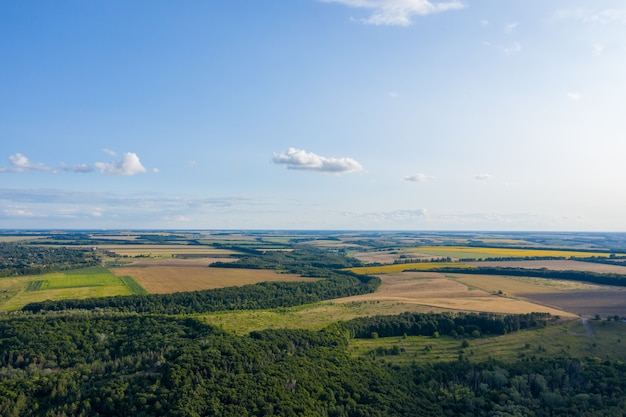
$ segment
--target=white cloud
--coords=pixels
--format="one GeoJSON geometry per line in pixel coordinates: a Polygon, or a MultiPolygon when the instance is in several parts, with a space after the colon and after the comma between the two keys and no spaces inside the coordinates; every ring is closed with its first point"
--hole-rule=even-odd
{"type": "Polygon", "coordinates": [[[515,53],[521,52],[522,48],[520,43],[516,42],[515,42],[512,44],[504,47],[503,50],[506,55],[511,55],[515,53]]]}
{"type": "Polygon", "coordinates": [[[571,92],[573,93],[568,93],[567,96],[570,100],[574,101],[578,101],[581,99],[582,95],[578,92],[571,92]]]}
{"type": "Polygon", "coordinates": [[[489,26],[490,22],[488,20],[484,19],[480,21],[480,24],[483,26],[489,26]]]}
{"type": "Polygon", "coordinates": [[[400,95],[396,92],[389,92],[388,95],[389,97],[394,98],[398,98],[399,96],[400,95]]]}
{"type": "Polygon", "coordinates": [[[482,173],[474,176],[474,179],[484,181],[482,180],[487,180],[491,179],[491,175],[487,173],[482,173]]]}
{"type": "Polygon", "coordinates": [[[360,172],[364,170],[363,166],[354,159],[345,157],[337,158],[319,156],[314,153],[299,149],[294,148],[290,148],[284,153],[274,153],[272,159],[275,164],[286,165],[288,169],[305,170],[332,173],[338,174],[356,172],[360,172]]]}
{"type": "Polygon", "coordinates": [[[423,183],[428,181],[433,178],[433,177],[420,173],[417,174],[403,177],[403,180],[409,182],[414,182],[423,183]]]}
{"type": "Polygon", "coordinates": [[[94,164],[101,172],[110,175],[124,175],[128,176],[146,172],[146,168],[141,163],[136,153],[130,152],[126,152],[122,160],[110,163],[98,162],[94,164]]]}
{"type": "Polygon", "coordinates": [[[604,24],[612,22],[626,23],[626,9],[609,9],[593,12],[579,8],[575,9],[570,9],[560,10],[556,13],[556,17],[560,19],[576,20],[588,23],[595,23],[604,24]]]}
{"type": "Polygon", "coordinates": [[[515,30],[517,28],[518,24],[516,21],[505,26],[505,30],[504,28],[506,34],[512,34],[515,30]]]}
{"type": "Polygon", "coordinates": [[[30,161],[27,157],[20,153],[16,153],[18,154],[12,155],[8,158],[11,165],[11,167],[0,167],[0,172],[9,173],[21,173],[31,171],[37,171],[51,173],[56,173],[56,171],[51,167],[43,163],[34,163],[30,161]]]}
{"type": "Polygon", "coordinates": [[[103,151],[108,155],[113,157],[118,155],[117,154],[115,151],[114,151],[107,148],[103,149],[103,151]]]}
{"type": "Polygon", "coordinates": [[[412,24],[412,17],[418,15],[427,15],[452,10],[456,10],[464,8],[464,4],[456,0],[444,2],[434,3],[428,0],[319,0],[328,3],[338,3],[349,7],[367,9],[372,11],[371,16],[365,19],[359,19],[361,23],[376,25],[385,25],[408,26],[412,24]]]}

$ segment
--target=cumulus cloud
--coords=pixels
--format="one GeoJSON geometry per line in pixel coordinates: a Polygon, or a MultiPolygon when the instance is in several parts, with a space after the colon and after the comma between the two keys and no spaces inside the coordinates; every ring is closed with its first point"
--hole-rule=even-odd
{"type": "Polygon", "coordinates": [[[144,173],[147,171],[140,161],[136,153],[130,152],[124,153],[123,160],[110,163],[98,162],[94,164],[102,173],[110,175],[122,175],[129,176],[144,173]]]}
{"type": "Polygon", "coordinates": [[[8,158],[11,166],[9,167],[0,167],[0,173],[20,173],[32,171],[36,171],[52,173],[56,173],[56,171],[51,167],[43,163],[35,163],[30,161],[27,157],[20,153],[16,153],[18,154],[12,155],[8,158]]]}
{"type": "Polygon", "coordinates": [[[403,180],[409,182],[414,182],[423,183],[428,181],[433,178],[433,177],[420,173],[417,174],[403,177],[403,180]]]}
{"type": "Polygon", "coordinates": [[[355,172],[360,172],[364,170],[363,166],[355,160],[347,157],[337,158],[320,156],[314,153],[295,148],[289,148],[285,153],[274,153],[272,159],[275,164],[286,165],[288,169],[305,170],[339,174],[355,172]]]}
{"type": "Polygon", "coordinates": [[[477,180],[478,180],[482,181],[491,179],[491,175],[487,173],[480,173],[482,174],[477,174],[473,177],[477,180]]]}
{"type": "Polygon", "coordinates": [[[443,12],[451,10],[456,10],[464,8],[464,4],[456,0],[444,2],[432,2],[428,0],[319,0],[326,3],[338,3],[350,7],[370,10],[372,13],[368,18],[357,20],[362,23],[376,25],[385,25],[408,26],[412,24],[412,18],[415,16],[420,16],[443,12]]]}

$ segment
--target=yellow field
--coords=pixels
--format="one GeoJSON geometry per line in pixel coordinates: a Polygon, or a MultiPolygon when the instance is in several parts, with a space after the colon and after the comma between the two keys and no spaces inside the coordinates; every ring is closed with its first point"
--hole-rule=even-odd
{"type": "Polygon", "coordinates": [[[411,251],[422,254],[453,258],[458,259],[472,258],[476,259],[481,258],[532,257],[564,257],[568,258],[573,256],[583,258],[594,257],[609,257],[610,253],[600,252],[587,252],[579,251],[557,250],[524,249],[502,248],[472,247],[466,246],[425,246],[407,249],[411,251]]]}
{"type": "Polygon", "coordinates": [[[398,273],[409,270],[421,270],[426,271],[436,269],[449,267],[458,268],[475,268],[467,263],[449,262],[419,262],[417,263],[405,263],[366,267],[346,268],[348,270],[358,274],[367,275],[387,274],[398,273]]]}
{"type": "Polygon", "coordinates": [[[138,282],[150,293],[168,293],[194,291],[252,284],[269,281],[306,281],[311,282],[314,278],[303,278],[298,275],[290,274],[280,274],[270,270],[258,270],[235,268],[213,268],[193,266],[164,266],[129,267],[112,268],[111,271],[118,276],[130,276],[138,282]]]}

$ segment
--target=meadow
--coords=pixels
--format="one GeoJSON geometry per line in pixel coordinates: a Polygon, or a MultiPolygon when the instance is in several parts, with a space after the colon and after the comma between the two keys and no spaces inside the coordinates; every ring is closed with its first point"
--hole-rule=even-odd
{"type": "Polygon", "coordinates": [[[455,361],[462,358],[471,362],[480,362],[495,359],[504,362],[512,362],[522,359],[531,359],[541,357],[576,357],[580,359],[594,357],[601,361],[608,359],[626,361],[626,324],[592,320],[587,323],[592,332],[589,333],[580,319],[561,319],[543,328],[532,330],[524,330],[499,336],[483,335],[477,338],[443,336],[438,338],[422,336],[395,337],[372,339],[352,339],[349,345],[350,352],[355,356],[373,357],[383,361],[400,364],[443,362],[455,361]]]}

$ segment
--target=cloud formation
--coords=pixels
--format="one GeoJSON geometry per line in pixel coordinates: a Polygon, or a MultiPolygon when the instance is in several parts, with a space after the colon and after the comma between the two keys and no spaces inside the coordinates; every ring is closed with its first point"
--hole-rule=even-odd
{"type": "Polygon", "coordinates": [[[56,173],[56,171],[51,167],[43,163],[34,163],[30,161],[27,157],[20,153],[16,153],[18,154],[12,155],[8,158],[11,165],[10,167],[0,167],[0,173],[20,173],[32,171],[36,171],[52,173],[56,173]]]}
{"type": "Polygon", "coordinates": [[[94,164],[101,172],[110,175],[123,175],[128,176],[146,172],[146,168],[141,163],[136,153],[131,152],[127,152],[121,161],[116,161],[111,163],[97,162],[94,164]]]}
{"type": "Polygon", "coordinates": [[[289,148],[285,153],[274,153],[272,160],[275,164],[286,165],[288,169],[305,170],[330,173],[339,174],[364,171],[363,165],[351,158],[345,157],[340,158],[324,157],[311,152],[295,148],[289,148]]]}
{"type": "Polygon", "coordinates": [[[582,95],[578,92],[571,92],[573,93],[568,93],[567,96],[570,100],[574,101],[578,101],[581,99],[582,95]]]}
{"type": "Polygon", "coordinates": [[[326,3],[338,3],[349,7],[367,9],[372,11],[371,16],[365,19],[358,19],[362,23],[376,25],[385,25],[408,26],[412,25],[412,17],[426,15],[465,8],[464,4],[455,0],[435,3],[428,0],[319,0],[326,3]]]}
{"type": "Polygon", "coordinates": [[[403,180],[409,182],[414,182],[423,183],[428,181],[433,178],[433,177],[420,173],[417,174],[403,177],[403,180]]]}
{"type": "Polygon", "coordinates": [[[473,177],[477,180],[481,180],[482,181],[491,179],[491,175],[487,173],[481,173],[483,174],[478,174],[473,177]]]}

